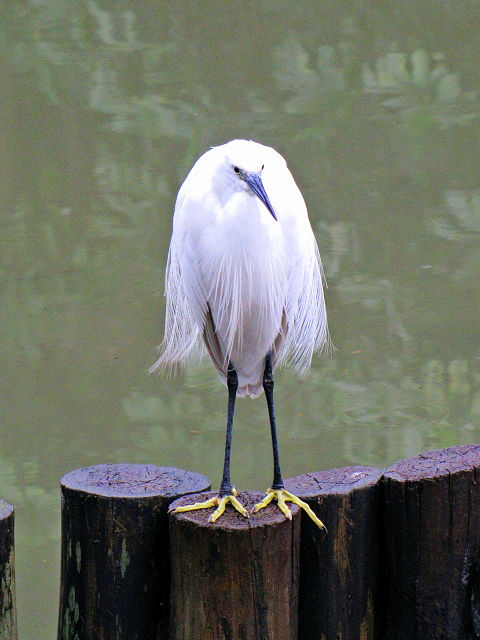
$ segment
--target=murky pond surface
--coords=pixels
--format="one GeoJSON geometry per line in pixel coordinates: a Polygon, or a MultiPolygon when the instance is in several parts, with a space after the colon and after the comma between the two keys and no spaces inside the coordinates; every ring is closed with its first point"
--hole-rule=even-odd
{"type": "MultiPolygon", "coordinates": [[[[102,462],[125,461],[184,467],[209,475],[218,487],[223,453],[226,393],[209,362],[170,380],[147,375],[163,333],[163,279],[176,191],[194,160],[209,147],[239,136],[275,146],[285,156],[306,200],[328,278],[327,302],[331,332],[337,351],[332,359],[315,358],[309,379],[303,381],[287,370],[278,371],[276,387],[280,445],[285,476],[352,463],[382,466],[427,449],[478,440],[480,432],[479,242],[480,238],[479,104],[480,8],[477,2],[325,3],[169,3],[87,0],[5,1],[0,9],[0,174],[0,339],[4,363],[0,377],[0,496],[16,505],[18,612],[22,640],[55,638],[59,566],[59,477],[70,469],[102,462]]],[[[232,474],[236,485],[246,489],[265,489],[271,480],[271,451],[264,399],[239,401],[234,432],[232,474]]]]}

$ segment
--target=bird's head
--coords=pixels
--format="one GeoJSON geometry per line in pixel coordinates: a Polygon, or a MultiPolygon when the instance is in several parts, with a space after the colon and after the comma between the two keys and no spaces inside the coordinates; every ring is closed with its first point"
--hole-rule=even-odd
{"type": "Polygon", "coordinates": [[[244,190],[256,196],[265,206],[274,219],[277,220],[277,216],[267,194],[262,181],[262,173],[268,160],[269,153],[270,149],[252,141],[242,140],[234,140],[223,146],[225,153],[225,161],[223,165],[222,170],[227,172],[229,184],[233,186],[236,190],[244,190]]]}

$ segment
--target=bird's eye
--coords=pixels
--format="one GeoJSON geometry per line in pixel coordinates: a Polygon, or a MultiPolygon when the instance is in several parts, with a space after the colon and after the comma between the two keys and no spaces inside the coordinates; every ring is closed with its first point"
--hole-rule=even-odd
{"type": "Polygon", "coordinates": [[[239,174],[240,172],[240,171],[239,167],[235,166],[234,165],[233,169],[236,174],[239,174]]]}

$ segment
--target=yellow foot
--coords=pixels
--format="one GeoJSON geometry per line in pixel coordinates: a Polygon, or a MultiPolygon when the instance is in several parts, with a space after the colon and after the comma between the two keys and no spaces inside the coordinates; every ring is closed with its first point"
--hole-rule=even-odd
{"type": "Polygon", "coordinates": [[[209,517],[209,522],[215,522],[224,512],[227,504],[231,504],[240,514],[247,518],[249,517],[247,511],[236,497],[238,493],[234,487],[232,494],[229,494],[222,497],[220,496],[215,496],[205,501],[179,507],[178,507],[172,512],[176,513],[202,509],[214,507],[217,507],[213,514],[209,517]]]}
{"type": "Polygon", "coordinates": [[[322,522],[315,514],[308,504],[289,492],[285,489],[273,489],[269,488],[266,493],[266,496],[253,508],[252,513],[255,513],[268,505],[275,499],[277,502],[280,509],[288,519],[292,519],[291,511],[285,502],[291,502],[301,507],[315,523],[320,528],[326,531],[326,527],[322,522]]]}

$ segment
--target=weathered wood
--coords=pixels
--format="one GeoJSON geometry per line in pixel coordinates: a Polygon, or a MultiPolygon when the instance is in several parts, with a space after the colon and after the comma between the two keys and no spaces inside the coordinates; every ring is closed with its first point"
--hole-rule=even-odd
{"type": "MultiPolygon", "coordinates": [[[[300,520],[297,506],[292,505],[293,521],[287,520],[274,503],[246,519],[228,506],[224,515],[215,523],[207,523],[212,509],[171,514],[170,519],[172,578],[171,640],[297,640],[298,571],[300,520]]],[[[238,497],[249,511],[264,495],[256,492],[241,492],[238,497]]],[[[181,499],[172,504],[171,508],[210,497],[215,494],[211,493],[181,499]]]]}
{"type": "Polygon", "coordinates": [[[398,462],[387,470],[384,477],[385,510],[386,604],[386,639],[393,640],[471,640],[480,638],[480,445],[465,445],[426,453],[411,459],[398,462]]]}
{"type": "Polygon", "coordinates": [[[378,543],[380,508],[380,479],[383,471],[369,467],[353,466],[345,468],[309,473],[285,480],[286,488],[306,501],[327,527],[327,533],[320,531],[306,514],[302,512],[301,529],[300,593],[299,614],[299,640],[373,640],[381,637],[377,592],[378,584],[378,543]]]}
{"type": "Polygon", "coordinates": [[[174,468],[158,467],[153,465],[115,464],[105,464],[69,472],[62,479],[62,536],[61,581],[58,640],[162,640],[168,638],[170,568],[168,554],[169,543],[167,514],[169,504],[179,496],[209,489],[210,482],[206,476],[174,468]]]}
{"type": "Polygon", "coordinates": [[[0,640],[17,640],[16,600],[15,583],[15,565],[14,542],[14,507],[0,499],[0,640]]]}

